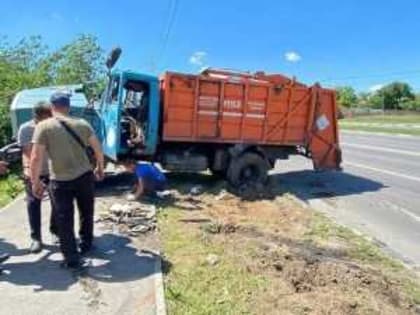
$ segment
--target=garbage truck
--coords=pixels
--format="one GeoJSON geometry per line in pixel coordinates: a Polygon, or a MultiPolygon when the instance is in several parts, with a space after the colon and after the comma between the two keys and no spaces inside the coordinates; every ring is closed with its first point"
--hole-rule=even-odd
{"type": "MultiPolygon", "coordinates": [[[[334,90],[323,88],[318,84],[309,86],[280,74],[268,74],[261,71],[253,73],[222,69],[207,68],[198,74],[167,72],[159,77],[134,71],[113,69],[122,51],[118,48],[112,51],[107,60],[108,82],[97,105],[88,104],[81,108],[76,88],[70,91],[78,101],[72,104],[73,115],[85,118],[91,123],[102,144],[107,160],[116,163],[122,159],[129,158],[157,162],[166,170],[180,172],[198,172],[209,170],[213,173],[226,178],[232,185],[237,186],[248,183],[265,183],[269,172],[278,160],[283,160],[294,154],[302,155],[311,159],[316,170],[340,170],[341,156],[338,133],[336,95],[334,90]]],[[[28,118],[27,112],[32,104],[22,104],[17,101],[10,106],[14,131],[28,118]]]]}

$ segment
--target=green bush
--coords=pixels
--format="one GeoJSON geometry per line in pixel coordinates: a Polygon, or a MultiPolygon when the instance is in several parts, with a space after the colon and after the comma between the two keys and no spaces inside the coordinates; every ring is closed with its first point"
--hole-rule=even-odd
{"type": "Polygon", "coordinates": [[[420,99],[419,97],[415,97],[417,98],[413,100],[409,100],[404,102],[400,104],[401,109],[406,110],[420,110],[420,99]]]}
{"type": "Polygon", "coordinates": [[[8,105],[7,105],[0,103],[0,147],[3,146],[9,142],[12,134],[12,130],[10,118],[9,113],[9,109],[8,105]]]}

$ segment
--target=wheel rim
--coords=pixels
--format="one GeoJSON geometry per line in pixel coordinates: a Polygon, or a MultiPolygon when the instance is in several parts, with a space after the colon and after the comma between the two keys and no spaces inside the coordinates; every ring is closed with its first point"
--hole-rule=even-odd
{"type": "Polygon", "coordinates": [[[258,168],[252,165],[249,165],[241,170],[240,177],[240,179],[241,183],[253,181],[257,180],[259,177],[259,172],[258,168]]]}

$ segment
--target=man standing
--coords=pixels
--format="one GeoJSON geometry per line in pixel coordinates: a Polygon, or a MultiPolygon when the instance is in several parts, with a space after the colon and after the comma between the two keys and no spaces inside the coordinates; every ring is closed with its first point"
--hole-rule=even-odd
{"type": "MultiPolygon", "coordinates": [[[[41,224],[41,202],[43,201],[32,193],[32,183],[30,177],[30,162],[32,147],[32,139],[36,124],[46,119],[51,117],[51,110],[47,102],[39,102],[34,106],[33,113],[33,119],[21,125],[18,132],[18,143],[22,150],[22,159],[26,196],[28,219],[29,217],[30,233],[32,241],[30,248],[30,253],[39,253],[42,249],[41,224]]],[[[50,227],[50,231],[52,235],[53,242],[55,243],[57,239],[58,231],[54,215],[54,207],[50,193],[51,206],[50,227]]],[[[48,162],[46,154],[42,163],[40,174],[41,183],[48,185],[49,181],[48,162]]]]}
{"type": "Polygon", "coordinates": [[[68,93],[56,92],[50,98],[52,113],[53,117],[42,122],[36,126],[33,141],[33,148],[31,160],[31,174],[33,193],[38,196],[42,195],[44,187],[39,178],[43,158],[47,152],[50,162],[51,191],[56,208],[61,250],[65,258],[64,266],[71,269],[81,269],[80,255],[89,251],[92,247],[93,235],[94,195],[94,174],[99,180],[103,178],[103,155],[100,144],[89,125],[86,121],[69,117],[70,99],[68,93]],[[79,211],[80,225],[79,235],[81,241],[79,246],[80,252],[78,251],[74,233],[74,200],[76,200],[79,211]],[[93,149],[96,160],[96,167],[93,173],[86,149],[88,145],[93,149]]]}

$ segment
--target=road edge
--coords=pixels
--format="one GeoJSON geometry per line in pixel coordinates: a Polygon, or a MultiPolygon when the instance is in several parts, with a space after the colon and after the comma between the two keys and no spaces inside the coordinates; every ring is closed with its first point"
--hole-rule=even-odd
{"type": "Polygon", "coordinates": [[[391,249],[388,245],[373,237],[363,232],[358,229],[336,221],[338,220],[331,214],[334,210],[337,210],[337,208],[329,204],[325,201],[319,198],[315,198],[306,200],[301,199],[297,196],[293,194],[291,196],[293,200],[305,208],[310,208],[321,213],[334,222],[334,223],[347,228],[357,235],[362,237],[366,239],[366,240],[375,244],[383,251],[394,259],[398,260],[403,266],[409,270],[419,273],[420,267],[414,263],[408,260],[407,259],[391,249]]]}
{"type": "Polygon", "coordinates": [[[155,285],[155,293],[156,311],[156,315],[165,315],[167,314],[166,307],[166,303],[164,293],[164,286],[162,270],[162,262],[161,253],[158,253],[158,255],[156,255],[157,259],[155,265],[154,281],[155,285]]]}
{"type": "Polygon", "coordinates": [[[7,208],[12,206],[16,203],[20,201],[24,198],[24,194],[26,193],[22,192],[18,194],[15,198],[5,205],[4,206],[0,208],[0,212],[1,211],[7,208]]]}

